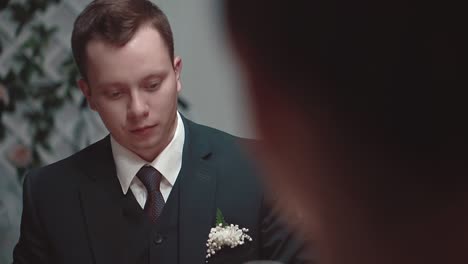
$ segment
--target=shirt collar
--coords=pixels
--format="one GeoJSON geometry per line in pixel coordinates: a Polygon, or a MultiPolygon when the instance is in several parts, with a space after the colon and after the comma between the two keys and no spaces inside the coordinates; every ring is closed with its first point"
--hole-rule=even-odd
{"type": "Polygon", "coordinates": [[[116,167],[117,176],[121,185],[123,193],[126,194],[136,174],[143,165],[151,165],[159,171],[172,187],[173,186],[177,178],[182,161],[182,155],[185,138],[185,131],[183,122],[179,113],[177,111],[177,121],[176,130],[172,139],[163,151],[150,163],[147,162],[131,151],[121,145],[111,136],[111,142],[112,152],[116,167]]]}

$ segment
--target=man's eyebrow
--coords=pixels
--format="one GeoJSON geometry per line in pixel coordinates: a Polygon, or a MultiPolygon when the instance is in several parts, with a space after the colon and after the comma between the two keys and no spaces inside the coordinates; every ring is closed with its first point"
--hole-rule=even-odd
{"type": "MultiPolygon", "coordinates": [[[[100,88],[118,87],[122,87],[126,86],[126,84],[122,82],[114,81],[105,81],[101,82],[98,82],[96,86],[100,88]]],[[[164,75],[164,73],[162,72],[154,72],[147,75],[140,80],[139,83],[143,83],[149,81],[153,79],[157,79],[159,80],[163,79],[164,75]]]]}
{"type": "Polygon", "coordinates": [[[147,81],[151,79],[161,79],[163,77],[163,73],[157,72],[158,73],[153,73],[149,74],[142,79],[142,81],[147,81]]]}
{"type": "Polygon", "coordinates": [[[158,81],[158,82],[162,81],[163,77],[163,73],[157,72],[159,73],[153,73],[149,74],[143,78],[139,81],[139,85],[144,85],[151,81],[158,81]]]}
{"type": "Polygon", "coordinates": [[[117,87],[122,87],[126,85],[120,82],[115,82],[109,81],[111,82],[101,82],[96,85],[98,88],[102,88],[117,87]]]}

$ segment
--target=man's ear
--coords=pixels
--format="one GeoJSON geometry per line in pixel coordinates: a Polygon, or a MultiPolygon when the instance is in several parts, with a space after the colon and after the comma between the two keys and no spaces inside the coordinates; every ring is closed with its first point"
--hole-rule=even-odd
{"type": "Polygon", "coordinates": [[[177,91],[180,92],[182,88],[181,79],[180,80],[183,63],[182,65],[182,59],[178,56],[177,55],[174,59],[174,65],[173,65],[176,76],[177,86],[177,91]]]}
{"type": "Polygon", "coordinates": [[[77,84],[84,96],[86,97],[88,104],[92,110],[96,111],[96,108],[91,96],[91,90],[88,84],[85,79],[84,81],[82,78],[77,81],[77,84]]]}

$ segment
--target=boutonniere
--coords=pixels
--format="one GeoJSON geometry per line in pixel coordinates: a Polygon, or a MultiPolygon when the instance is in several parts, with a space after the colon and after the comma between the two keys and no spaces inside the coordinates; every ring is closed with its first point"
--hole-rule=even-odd
{"type": "Polygon", "coordinates": [[[209,258],[224,247],[229,247],[233,248],[239,245],[243,245],[245,240],[252,241],[252,238],[246,234],[249,230],[245,228],[241,228],[237,225],[229,224],[225,221],[220,209],[217,209],[216,218],[216,226],[211,229],[208,238],[207,244],[208,249],[207,250],[206,261],[207,263],[209,258]]]}

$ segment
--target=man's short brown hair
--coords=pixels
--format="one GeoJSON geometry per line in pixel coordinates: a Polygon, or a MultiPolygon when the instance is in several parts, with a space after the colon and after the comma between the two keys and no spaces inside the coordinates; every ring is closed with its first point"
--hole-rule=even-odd
{"type": "Polygon", "coordinates": [[[125,45],[142,25],[150,25],[158,31],[167,46],[171,61],[174,59],[174,47],[172,31],[166,15],[161,10],[161,9],[148,0],[95,0],[90,3],[82,12],[75,21],[71,41],[72,49],[74,58],[82,77],[86,79],[87,75],[86,68],[86,47],[89,41],[93,39],[100,39],[113,45],[120,46],[125,45]]]}

